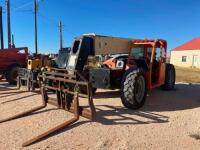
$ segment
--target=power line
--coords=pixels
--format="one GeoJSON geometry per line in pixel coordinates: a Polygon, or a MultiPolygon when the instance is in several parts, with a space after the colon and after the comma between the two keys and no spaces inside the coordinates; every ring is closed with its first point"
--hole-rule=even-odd
{"type": "MultiPolygon", "coordinates": [[[[23,2],[24,3],[17,6],[15,2],[14,4],[12,3],[11,2],[11,6],[15,8],[14,9],[10,11],[13,12],[29,13],[34,13],[34,10],[32,8],[28,9],[26,8],[34,4],[34,2],[35,1],[31,0],[24,2],[24,0],[20,0],[22,1],[18,1],[18,3],[21,2],[19,3],[23,2]]],[[[37,14],[39,18],[40,17],[44,19],[55,26],[58,27],[58,21],[55,21],[57,20],[51,18],[44,15],[40,12],[37,10],[37,14]]],[[[75,34],[70,31],[71,30],[66,29],[67,32],[74,36],[76,36],[75,34]]],[[[38,5],[42,2],[44,2],[44,0],[39,0],[37,1],[37,5],[38,5]]],[[[1,1],[0,2],[1,3],[6,6],[5,0],[3,0],[1,1]]],[[[7,12],[6,11],[6,10],[3,6],[3,13],[7,12]]],[[[37,7],[38,10],[38,6],[37,7]]],[[[64,28],[64,25],[63,26],[64,28]]]]}
{"type": "MultiPolygon", "coordinates": [[[[41,17],[47,21],[53,24],[54,24],[54,26],[58,27],[58,22],[51,18],[44,15],[40,12],[38,12],[39,17],[41,17]]],[[[63,24],[62,23],[63,28],[70,34],[73,36],[78,36],[72,32],[64,27],[67,25],[63,24]]]]}
{"type": "MultiPolygon", "coordinates": [[[[15,4],[12,3],[14,2],[10,3],[11,8],[15,8],[10,10],[12,12],[31,12],[32,11],[33,12],[32,8],[30,9],[20,9],[26,7],[25,5],[27,5],[28,7],[28,3],[30,3],[31,2],[25,3],[20,6],[19,6],[15,4]]],[[[3,1],[0,1],[0,5],[1,5],[3,9],[3,13],[6,13],[6,6],[7,8],[5,0],[1,0],[3,1]]]]}
{"type": "Polygon", "coordinates": [[[57,26],[57,21],[56,21],[53,19],[44,15],[40,12],[38,12],[38,15],[44,19],[45,19],[50,22],[56,26],[57,26]]]}
{"type": "Polygon", "coordinates": [[[15,8],[14,11],[16,11],[20,9],[30,5],[34,3],[33,2],[30,2],[23,4],[20,6],[15,8]]]}

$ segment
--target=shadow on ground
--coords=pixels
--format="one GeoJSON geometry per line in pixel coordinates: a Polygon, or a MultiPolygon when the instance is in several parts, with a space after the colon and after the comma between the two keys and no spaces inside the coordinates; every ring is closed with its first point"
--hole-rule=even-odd
{"type": "Polygon", "coordinates": [[[20,100],[25,98],[29,98],[38,94],[35,94],[37,93],[33,94],[21,97],[10,100],[2,102],[1,104],[6,104],[12,102],[20,101],[20,100]]]}
{"type": "MultiPolygon", "coordinates": [[[[160,115],[159,112],[168,111],[166,112],[173,111],[177,111],[196,108],[200,106],[200,85],[196,84],[197,85],[187,84],[177,84],[175,90],[171,91],[163,91],[158,88],[151,91],[147,97],[145,105],[139,110],[130,110],[121,105],[120,95],[119,91],[105,91],[99,90],[94,97],[94,102],[96,107],[97,113],[96,121],[106,125],[121,124],[139,124],[160,123],[164,123],[168,122],[169,118],[168,116],[160,115]],[[112,103],[116,103],[113,101],[119,101],[115,104],[119,104],[118,106],[107,103],[105,101],[110,98],[112,101],[112,103]],[[101,100],[101,104],[95,103],[101,100]]],[[[16,98],[2,103],[7,103],[20,100],[22,98],[16,98]]],[[[10,91],[13,95],[23,93],[23,91],[13,92],[10,91]]],[[[34,94],[23,97],[26,98],[36,95],[34,94]]],[[[1,88],[3,86],[7,86],[7,84],[1,84],[1,88]]],[[[3,95],[0,96],[2,99],[3,95]]],[[[10,95],[5,95],[8,96],[10,95]]]]}
{"type": "Polygon", "coordinates": [[[6,82],[4,81],[0,81],[0,92],[3,91],[16,90],[17,89],[15,85],[10,85],[6,82]]]}
{"type": "Polygon", "coordinates": [[[125,108],[120,107],[116,107],[105,105],[98,105],[96,121],[101,123],[105,125],[117,125],[122,124],[120,125],[134,124],[134,125],[138,124],[142,124],[159,123],[164,123],[168,122],[169,117],[164,115],[162,115],[155,113],[144,111],[135,111],[129,110],[125,108]],[[105,110],[99,109],[99,107],[109,108],[109,110],[105,110]]]}
{"type": "MultiPolygon", "coordinates": [[[[109,125],[118,124],[139,124],[160,123],[164,123],[168,122],[169,117],[167,116],[159,115],[159,112],[168,111],[178,111],[196,108],[200,106],[200,85],[196,84],[177,84],[175,90],[171,91],[163,91],[159,89],[155,89],[149,93],[148,97],[147,97],[145,105],[140,109],[138,110],[129,110],[122,106],[117,107],[113,107],[112,105],[96,105],[97,111],[97,121],[103,124],[109,125]],[[104,107],[104,109],[100,108],[104,107]],[[135,119],[138,118],[139,116],[139,119],[135,119]]],[[[101,98],[104,98],[106,104],[106,99],[109,98],[117,98],[116,101],[122,101],[116,97],[121,97],[119,91],[106,91],[104,92],[100,92],[95,95],[95,97],[94,101],[98,101],[100,97],[101,98]]]]}
{"type": "Polygon", "coordinates": [[[164,111],[179,111],[183,110],[192,109],[200,107],[200,84],[177,84],[176,87],[177,88],[173,91],[164,91],[157,89],[152,91],[148,97],[145,106],[140,110],[147,111],[161,112],[164,111]]]}
{"type": "MultiPolygon", "coordinates": [[[[107,99],[110,98],[112,99],[112,103],[115,103],[115,101],[120,101],[119,95],[119,91],[105,91],[97,92],[94,98],[94,101],[100,101],[104,103],[95,105],[97,110],[97,115],[95,121],[105,125],[126,125],[131,124],[138,125],[142,124],[159,123],[165,123],[169,122],[169,117],[162,114],[161,116],[160,112],[180,111],[183,110],[192,109],[196,108],[200,106],[200,85],[176,84],[176,90],[172,91],[161,91],[160,89],[156,89],[151,92],[150,93],[143,108],[139,110],[129,110],[125,108],[125,107],[121,105],[117,106],[113,106],[113,105],[106,102],[107,99]]],[[[83,124],[89,122],[89,120],[85,121],[80,121],[69,126],[44,138],[43,140],[49,137],[56,135],[83,124]]],[[[35,115],[41,113],[47,112],[52,110],[49,110],[44,110],[33,113],[29,115],[35,115]]],[[[0,90],[1,92],[2,84],[1,83],[0,90]]],[[[16,101],[19,99],[15,99],[16,101]]]]}
{"type": "Polygon", "coordinates": [[[104,99],[111,98],[119,98],[120,96],[120,92],[117,90],[113,91],[103,91],[95,93],[94,98],[97,99],[101,99],[106,98],[104,99]]]}

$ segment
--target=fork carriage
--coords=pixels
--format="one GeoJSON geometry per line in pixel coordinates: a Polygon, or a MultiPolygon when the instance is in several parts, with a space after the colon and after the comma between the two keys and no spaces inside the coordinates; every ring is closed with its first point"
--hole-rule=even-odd
{"type": "Polygon", "coordinates": [[[53,71],[49,72],[45,72],[41,75],[39,75],[40,86],[42,98],[42,105],[16,115],[2,120],[0,120],[0,123],[6,122],[15,119],[28,115],[34,112],[44,108],[49,104],[56,106],[60,109],[62,109],[70,112],[74,114],[73,118],[57,126],[38,136],[27,141],[23,144],[23,146],[27,146],[32,144],[46,137],[51,134],[56,132],[78,121],[80,116],[84,117],[90,120],[94,120],[96,112],[95,109],[93,102],[93,96],[91,90],[91,85],[80,73],[76,72],[74,72],[73,76],[72,74],[68,74],[66,70],[58,69],[53,69],[53,71]],[[79,99],[81,98],[86,98],[88,101],[88,108],[84,106],[80,106],[79,103],[79,99]],[[52,91],[56,93],[56,98],[50,97],[48,93],[52,91]],[[80,87],[87,89],[87,93],[84,93],[84,94],[79,91],[80,87]]]}

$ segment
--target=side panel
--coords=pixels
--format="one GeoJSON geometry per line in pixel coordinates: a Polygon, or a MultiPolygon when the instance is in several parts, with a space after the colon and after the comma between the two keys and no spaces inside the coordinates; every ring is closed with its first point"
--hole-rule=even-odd
{"type": "Polygon", "coordinates": [[[129,53],[131,49],[131,45],[132,45],[131,39],[120,38],[108,37],[99,36],[95,36],[94,39],[95,43],[94,44],[95,50],[95,54],[98,55],[115,54],[125,53],[129,53]]]}
{"type": "MultiPolygon", "coordinates": [[[[74,52],[74,48],[73,46],[68,60],[67,67],[66,67],[68,70],[73,72],[74,70],[81,71],[79,72],[83,71],[85,65],[87,61],[89,55],[93,55],[94,54],[93,45],[93,39],[89,37],[85,37],[81,39],[76,39],[75,42],[79,41],[79,45],[78,43],[76,50],[74,52]]],[[[74,44],[73,45],[74,47],[74,44]]]]}
{"type": "Polygon", "coordinates": [[[92,83],[92,87],[97,88],[101,88],[105,89],[108,88],[106,89],[110,88],[110,69],[98,68],[96,69],[90,69],[89,75],[90,77],[90,82],[92,83]]]}
{"type": "Polygon", "coordinates": [[[166,63],[160,63],[159,67],[160,65],[159,69],[159,73],[158,71],[159,76],[158,83],[159,85],[163,85],[165,82],[165,73],[166,67],[166,63]]]}
{"type": "Polygon", "coordinates": [[[58,58],[56,59],[56,63],[58,67],[58,68],[62,68],[62,69],[66,68],[69,56],[70,52],[70,48],[64,48],[66,49],[59,50],[58,58]]]}
{"type": "Polygon", "coordinates": [[[81,48],[80,46],[79,56],[77,60],[76,69],[76,70],[81,71],[83,71],[83,69],[87,61],[89,55],[95,54],[93,52],[93,39],[91,38],[85,37],[82,39],[81,48]]]}
{"type": "Polygon", "coordinates": [[[0,70],[6,70],[9,66],[13,64],[17,64],[23,67],[25,67],[27,63],[27,55],[29,54],[27,54],[25,49],[16,49],[18,48],[14,49],[15,48],[11,49],[6,49],[0,50],[0,70]]]}

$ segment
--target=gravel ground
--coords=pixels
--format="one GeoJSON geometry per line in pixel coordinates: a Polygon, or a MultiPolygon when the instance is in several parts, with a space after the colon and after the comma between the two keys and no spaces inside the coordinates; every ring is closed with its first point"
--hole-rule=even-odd
{"type": "MultiPolygon", "coordinates": [[[[94,100],[97,112],[96,122],[91,122],[86,119],[81,117],[78,122],[49,137],[48,138],[28,147],[22,148],[21,146],[23,142],[40,134],[72,117],[72,114],[58,109],[50,105],[45,109],[43,109],[23,118],[0,124],[0,150],[44,150],[49,149],[53,150],[90,149],[105,150],[109,149],[117,150],[150,149],[154,150],[163,149],[167,149],[171,150],[176,149],[199,149],[200,145],[200,85],[193,85],[178,83],[175,91],[161,91],[160,89],[156,89],[149,93],[145,106],[141,110],[137,111],[128,110],[122,106],[118,91],[112,91],[98,90],[94,100]]],[[[29,92],[25,92],[21,93],[3,82],[0,82],[0,118],[2,119],[24,111],[35,106],[39,106],[41,103],[41,96],[37,94],[29,92]]]]}

